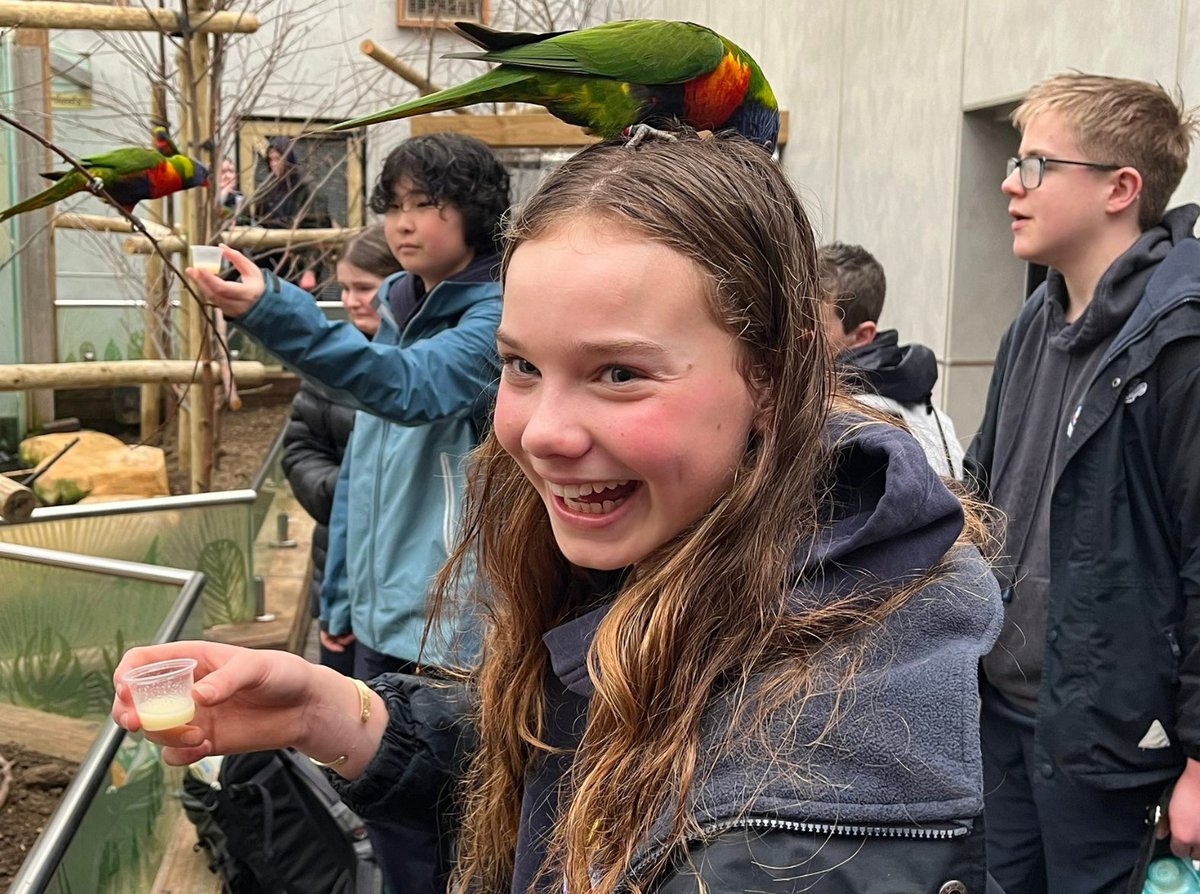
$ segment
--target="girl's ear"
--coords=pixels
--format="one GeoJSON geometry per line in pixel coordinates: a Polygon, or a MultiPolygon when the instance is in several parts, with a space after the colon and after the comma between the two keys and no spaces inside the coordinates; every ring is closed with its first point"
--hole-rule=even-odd
{"type": "Polygon", "coordinates": [[[755,411],[751,421],[751,429],[756,433],[760,433],[765,429],[773,403],[766,378],[760,375],[756,375],[746,383],[754,403],[755,411]]]}

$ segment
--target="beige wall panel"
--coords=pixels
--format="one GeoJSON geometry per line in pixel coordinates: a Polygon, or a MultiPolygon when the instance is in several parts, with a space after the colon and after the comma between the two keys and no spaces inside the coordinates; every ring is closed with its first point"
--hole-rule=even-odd
{"type": "Polygon", "coordinates": [[[963,102],[968,109],[1019,96],[1032,83],[1054,72],[1073,69],[1174,83],[1182,5],[1195,0],[1059,0],[1053,4],[1038,0],[970,0],[967,5],[963,102]]]}
{"type": "Polygon", "coordinates": [[[957,435],[964,447],[969,445],[981,422],[988,388],[990,382],[992,370],[990,365],[979,367],[960,367],[951,371],[949,376],[943,369],[943,377],[947,378],[945,396],[942,402],[942,407],[954,423],[957,435]]]}
{"type": "Polygon", "coordinates": [[[899,329],[902,340],[928,344],[940,357],[945,353],[946,311],[960,121],[961,38],[963,3],[958,0],[931,0],[921,3],[877,3],[870,0],[846,2],[848,29],[846,37],[835,238],[862,244],[875,253],[885,268],[890,288],[881,324],[899,329]]]}
{"type": "MultiPolygon", "coordinates": [[[[1182,91],[1184,102],[1189,106],[1200,106],[1200,0],[1184,0],[1184,13],[1178,61],[1178,83],[1182,91]]],[[[1200,201],[1200,152],[1193,146],[1189,167],[1171,204],[1200,201]]]]}
{"type": "Polygon", "coordinates": [[[747,50],[762,66],[781,106],[790,111],[789,142],[782,153],[783,165],[804,199],[820,240],[832,238],[835,212],[844,4],[839,0],[806,0],[786,4],[711,2],[691,0],[645,0],[641,9],[647,17],[691,20],[715,29],[747,50]]]}

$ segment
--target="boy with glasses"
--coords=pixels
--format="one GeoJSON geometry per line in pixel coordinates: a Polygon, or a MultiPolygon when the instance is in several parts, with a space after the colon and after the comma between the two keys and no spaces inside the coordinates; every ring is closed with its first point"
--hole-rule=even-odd
{"type": "Polygon", "coordinates": [[[968,453],[967,468],[980,493],[1007,514],[1004,556],[997,570],[1006,602],[1005,629],[983,664],[983,742],[989,870],[1007,892],[1070,894],[1125,891],[1146,836],[1146,814],[1166,795],[1165,820],[1158,830],[1179,856],[1200,856],[1200,244],[1191,234],[1200,209],[1191,204],[1163,213],[1185,170],[1196,121],[1159,86],[1139,81],[1074,73],[1053,77],[1036,85],[1012,115],[1023,141],[1004,178],[1016,256],[1052,268],[1001,341],[982,426],[968,453]]]}

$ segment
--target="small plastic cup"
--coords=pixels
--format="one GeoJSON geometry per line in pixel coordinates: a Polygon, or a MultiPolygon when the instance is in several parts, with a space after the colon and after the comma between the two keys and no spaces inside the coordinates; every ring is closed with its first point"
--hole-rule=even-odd
{"type": "Polygon", "coordinates": [[[128,686],[143,729],[150,731],[165,730],[188,723],[194,716],[195,707],[191,692],[196,661],[192,659],[172,659],[144,665],[127,672],[123,679],[128,686]]]}
{"type": "Polygon", "coordinates": [[[191,245],[189,249],[190,266],[219,275],[221,269],[222,255],[220,246],[198,245],[191,245]]]}

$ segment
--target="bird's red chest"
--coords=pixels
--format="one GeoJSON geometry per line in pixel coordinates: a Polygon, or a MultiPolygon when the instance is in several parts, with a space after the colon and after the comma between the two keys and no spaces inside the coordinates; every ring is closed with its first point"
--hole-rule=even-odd
{"type": "Polygon", "coordinates": [[[713,70],[684,84],[684,113],[689,123],[698,129],[713,129],[724,124],[742,102],[750,80],[750,69],[728,52],[713,70]]]}
{"type": "Polygon", "coordinates": [[[146,171],[145,175],[149,181],[150,187],[150,198],[158,198],[179,190],[182,186],[182,181],[178,173],[172,165],[166,161],[146,171]]]}

